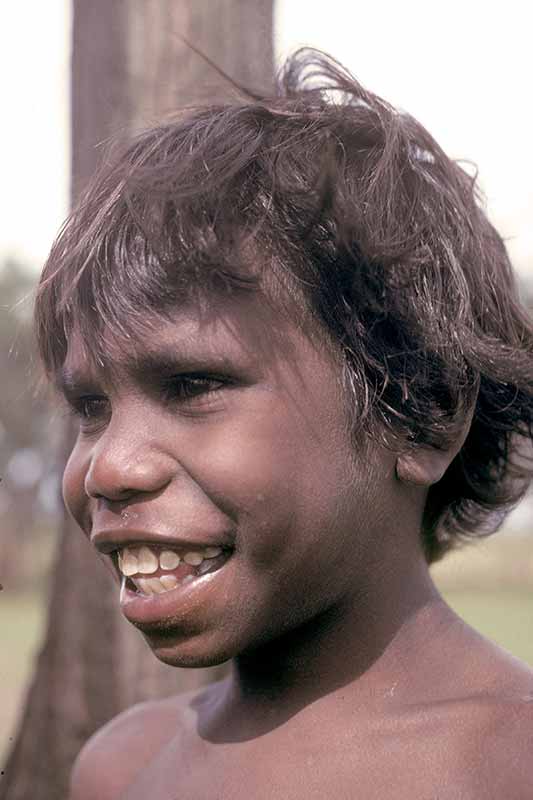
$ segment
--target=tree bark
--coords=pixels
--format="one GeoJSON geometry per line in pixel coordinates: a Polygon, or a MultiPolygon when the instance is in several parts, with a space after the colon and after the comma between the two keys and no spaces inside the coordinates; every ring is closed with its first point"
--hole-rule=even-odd
{"type": "MultiPolygon", "coordinates": [[[[190,42],[236,81],[255,89],[267,89],[273,81],[272,0],[74,0],[72,75],[72,197],[75,202],[97,164],[107,139],[144,127],[181,106],[231,96],[231,85],[183,41],[190,42]]],[[[197,686],[212,678],[214,673],[203,670],[178,670],[159,663],[147,648],[140,635],[125,622],[118,611],[117,589],[78,529],[65,516],[51,590],[47,630],[28,695],[19,730],[0,784],[0,800],[59,800],[66,797],[70,769],[78,750],[94,731],[114,715],[135,702],[197,686]]],[[[66,436],[69,446],[73,438],[70,430],[66,436]]]]}

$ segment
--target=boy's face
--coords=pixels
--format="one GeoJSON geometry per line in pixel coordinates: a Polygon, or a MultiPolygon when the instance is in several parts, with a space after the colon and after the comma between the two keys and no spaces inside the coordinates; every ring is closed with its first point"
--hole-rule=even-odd
{"type": "Polygon", "coordinates": [[[370,445],[356,451],[347,432],[345,406],[339,387],[340,365],[331,353],[321,351],[256,295],[213,301],[203,314],[192,308],[176,311],[171,321],[158,323],[115,368],[113,380],[93,372],[73,340],[65,366],[65,392],[80,414],[80,432],[64,475],[64,500],[80,526],[102,552],[111,553],[118,581],[117,550],[131,573],[131,555],[137,557],[138,572],[130,576],[120,598],[124,616],[141,629],[157,657],[169,663],[191,667],[218,663],[263,644],[328,610],[352,607],[370,579],[368,564],[377,562],[385,521],[394,506],[393,457],[388,453],[370,445]],[[138,582],[143,573],[148,580],[165,573],[170,590],[150,595],[150,584],[138,582]],[[201,565],[186,563],[190,552],[205,556],[201,565]],[[163,569],[160,563],[173,564],[179,554],[180,565],[163,569]]]}

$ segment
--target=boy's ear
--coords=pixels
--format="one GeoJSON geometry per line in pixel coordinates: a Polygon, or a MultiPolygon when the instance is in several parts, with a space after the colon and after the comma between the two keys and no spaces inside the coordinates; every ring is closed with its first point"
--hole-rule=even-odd
{"type": "Polygon", "coordinates": [[[402,452],[398,455],[396,463],[396,476],[401,482],[422,486],[429,486],[441,480],[449,466],[461,449],[469,433],[476,403],[474,401],[466,414],[453,442],[445,450],[430,446],[422,446],[402,452]]]}

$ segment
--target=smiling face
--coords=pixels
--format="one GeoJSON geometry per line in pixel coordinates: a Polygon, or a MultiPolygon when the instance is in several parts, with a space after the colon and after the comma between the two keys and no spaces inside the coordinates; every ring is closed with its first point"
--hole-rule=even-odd
{"type": "Polygon", "coordinates": [[[150,334],[132,345],[132,353],[113,364],[113,376],[95,373],[73,341],[64,366],[63,389],[80,419],[80,431],[64,475],[64,496],[68,509],[93,543],[112,560],[119,581],[118,552],[122,569],[130,575],[121,595],[122,613],[141,630],[158,658],[179,666],[204,666],[246,653],[330,609],[352,607],[369,578],[365,564],[375,562],[394,498],[393,457],[374,446],[355,451],[347,431],[344,402],[339,386],[340,365],[331,352],[312,343],[256,295],[214,301],[206,314],[190,308],[176,312],[171,320],[157,323],[150,334]],[[169,592],[151,595],[141,577],[166,576],[169,592]],[[190,553],[205,557],[200,567],[190,553]]]}

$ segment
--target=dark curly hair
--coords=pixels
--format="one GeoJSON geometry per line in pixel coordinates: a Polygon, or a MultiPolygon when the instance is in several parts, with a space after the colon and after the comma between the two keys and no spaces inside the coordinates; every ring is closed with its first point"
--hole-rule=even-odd
{"type": "Polygon", "coordinates": [[[531,440],[533,403],[533,335],[531,323],[519,301],[504,243],[483,212],[473,177],[448,158],[419,122],[363,88],[339,64],[316,51],[296,52],[281,72],[275,97],[259,97],[243,90],[234,103],[190,109],[143,133],[106,160],[53,246],[38,289],[35,316],[40,351],[47,373],[53,377],[64,362],[73,328],[83,337],[91,358],[104,365],[108,354],[110,330],[116,342],[140,335],[150,315],[164,315],[190,292],[270,290],[289,309],[303,306],[344,353],[344,382],[355,430],[409,447],[447,448],[465,417],[473,414],[466,442],[442,479],[429,490],[422,532],[427,561],[434,561],[461,539],[490,532],[526,490],[533,470],[523,443],[531,440]]]}

